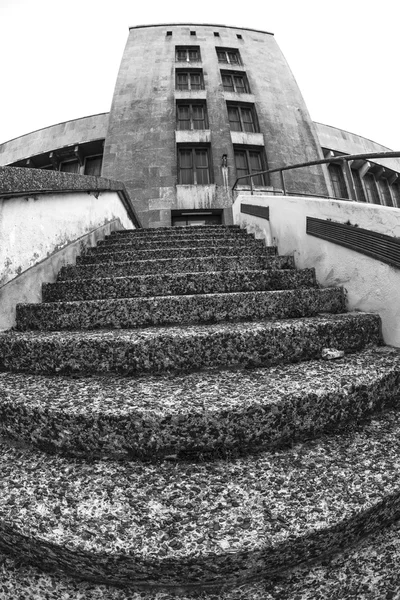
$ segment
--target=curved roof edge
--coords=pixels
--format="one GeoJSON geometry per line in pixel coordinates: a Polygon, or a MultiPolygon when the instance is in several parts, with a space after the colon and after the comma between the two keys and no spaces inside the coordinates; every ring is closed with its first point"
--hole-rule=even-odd
{"type": "Polygon", "coordinates": [[[390,151],[393,151],[393,149],[386,146],[382,144],[381,143],[356,133],[337,127],[327,124],[314,121],[314,124],[323,126],[324,127],[328,127],[335,130],[347,133],[358,138],[367,140],[374,144],[376,144],[383,147],[390,151]]]}
{"type": "Polygon", "coordinates": [[[76,118],[77,119],[70,119],[56,123],[36,129],[10,139],[4,141],[0,143],[0,147],[8,143],[13,141],[43,130],[55,127],[62,125],[66,123],[74,122],[85,119],[109,114],[109,110],[108,112],[97,113],[76,118]]]}
{"type": "Polygon", "coordinates": [[[142,28],[159,27],[189,26],[197,26],[214,27],[235,29],[247,31],[251,31],[259,33],[263,33],[269,35],[274,35],[274,33],[262,30],[255,29],[246,27],[239,27],[227,25],[207,23],[191,23],[184,22],[180,23],[170,23],[150,24],[133,26],[129,27],[129,30],[142,28]]]}

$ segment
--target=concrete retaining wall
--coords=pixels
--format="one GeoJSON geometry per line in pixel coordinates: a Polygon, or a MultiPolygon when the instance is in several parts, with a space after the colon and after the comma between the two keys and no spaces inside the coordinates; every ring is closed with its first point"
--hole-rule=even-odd
{"type": "Polygon", "coordinates": [[[392,208],[341,201],[333,201],[295,197],[251,196],[247,195],[237,197],[233,207],[234,222],[260,238],[266,239],[266,245],[277,245],[279,254],[295,256],[296,268],[315,267],[318,282],[323,287],[343,285],[347,292],[348,309],[379,313],[382,319],[384,341],[388,344],[400,347],[400,270],[389,265],[336,244],[306,234],[306,217],[314,217],[353,225],[400,239],[400,211],[392,208]],[[240,213],[241,202],[248,204],[269,207],[269,220],[240,213]]]}

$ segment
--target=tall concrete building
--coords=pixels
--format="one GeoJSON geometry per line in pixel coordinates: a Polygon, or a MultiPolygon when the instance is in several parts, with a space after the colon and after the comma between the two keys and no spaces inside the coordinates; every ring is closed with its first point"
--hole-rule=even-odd
{"type": "MultiPolygon", "coordinates": [[[[369,140],[312,121],[295,79],[272,34],[267,32],[217,25],[167,24],[131,27],[119,71],[110,112],[56,125],[0,145],[0,164],[43,168],[97,175],[123,181],[135,203],[136,210],[144,226],[153,227],[208,222],[232,223],[232,187],[239,176],[238,189],[248,189],[250,181],[245,176],[283,166],[347,154],[389,150],[369,140]]],[[[286,172],[286,189],[291,193],[349,198],[349,184],[360,201],[400,207],[399,179],[400,159],[392,159],[391,163],[369,162],[361,159],[351,165],[350,183],[338,162],[286,172]]],[[[279,175],[258,174],[253,180],[255,186],[266,193],[281,193],[282,186],[279,175]]]]}

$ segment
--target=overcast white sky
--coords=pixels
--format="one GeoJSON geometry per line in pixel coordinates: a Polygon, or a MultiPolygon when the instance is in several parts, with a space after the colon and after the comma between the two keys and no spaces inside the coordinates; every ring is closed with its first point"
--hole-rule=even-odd
{"type": "Polygon", "coordinates": [[[399,100],[400,0],[260,0],[217,2],[213,0],[189,1],[155,0],[0,0],[0,143],[42,127],[96,113],[109,111],[118,70],[130,26],[161,23],[199,23],[222,24],[272,31],[295,76],[313,119],[362,135],[396,150],[400,150],[399,100]]]}

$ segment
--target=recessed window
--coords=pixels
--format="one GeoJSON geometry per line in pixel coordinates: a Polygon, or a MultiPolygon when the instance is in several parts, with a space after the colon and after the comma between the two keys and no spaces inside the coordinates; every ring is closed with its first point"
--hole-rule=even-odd
{"type": "MultiPolygon", "coordinates": [[[[262,171],[266,170],[264,152],[258,149],[241,147],[235,147],[234,152],[237,177],[240,177],[252,174],[253,175],[262,171]]],[[[264,174],[254,175],[252,179],[255,186],[266,186],[266,177],[264,174]]],[[[239,180],[238,185],[250,185],[250,177],[239,180]]]]}
{"type": "Polygon", "coordinates": [[[196,31],[190,31],[190,35],[193,36],[195,36],[196,35],[196,31]]]}
{"type": "Polygon", "coordinates": [[[362,202],[366,202],[365,192],[364,191],[359,171],[356,169],[351,169],[351,171],[353,178],[354,185],[356,192],[357,201],[362,202]]]}
{"type": "Polygon", "coordinates": [[[242,40],[240,39],[242,39],[242,35],[240,34],[236,34],[238,39],[242,40]]]}
{"type": "Polygon", "coordinates": [[[228,116],[230,127],[232,131],[238,131],[254,133],[259,131],[257,118],[254,105],[244,104],[227,103],[228,116]]]}
{"type": "Polygon", "coordinates": [[[206,102],[191,102],[189,103],[177,102],[177,130],[203,130],[208,128],[208,123],[206,106],[206,102]]]}
{"type": "Polygon", "coordinates": [[[204,89],[203,75],[201,70],[186,71],[176,70],[176,90],[199,90],[204,89]]]}
{"type": "Polygon", "coordinates": [[[214,32],[214,36],[217,37],[221,36],[220,35],[219,32],[214,32]]]}
{"type": "Polygon", "coordinates": [[[334,192],[334,196],[337,198],[348,198],[348,194],[347,189],[344,178],[342,169],[340,165],[331,163],[333,164],[329,164],[328,169],[330,177],[334,192]]]}
{"type": "Polygon", "coordinates": [[[240,93],[249,93],[250,91],[246,75],[243,73],[225,72],[221,71],[222,80],[224,91],[240,93]]]}
{"type": "Polygon", "coordinates": [[[389,187],[391,188],[392,196],[394,200],[394,205],[400,208],[400,187],[398,183],[394,183],[389,187]]]}
{"type": "Polygon", "coordinates": [[[209,147],[188,147],[178,147],[178,183],[184,185],[208,185],[211,181],[210,160],[209,147]]]}
{"type": "Polygon", "coordinates": [[[176,46],[176,61],[181,62],[197,62],[201,60],[200,55],[200,46],[176,46]]]}
{"type": "Polygon", "coordinates": [[[372,173],[366,173],[364,177],[364,182],[367,199],[369,203],[380,204],[380,200],[375,178],[372,173]]]}
{"type": "Polygon", "coordinates": [[[389,186],[389,184],[386,178],[381,178],[379,181],[379,186],[381,194],[382,197],[386,206],[393,207],[393,202],[389,186]]]}
{"type": "Polygon", "coordinates": [[[79,173],[80,169],[80,165],[78,161],[79,160],[73,160],[69,161],[61,162],[60,165],[59,170],[63,172],[72,173],[79,173]]]}
{"type": "Polygon", "coordinates": [[[172,36],[172,31],[167,31],[166,33],[166,37],[172,36]]]}
{"type": "Polygon", "coordinates": [[[240,57],[239,51],[237,49],[221,48],[216,48],[218,58],[218,62],[223,63],[235,65],[241,65],[242,63],[240,57]]]}
{"type": "Polygon", "coordinates": [[[88,175],[100,177],[101,173],[102,165],[102,160],[103,158],[101,154],[97,156],[93,156],[85,158],[85,162],[84,171],[85,175],[88,175]]]}

